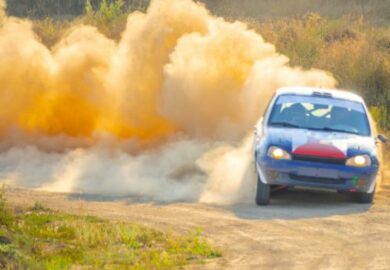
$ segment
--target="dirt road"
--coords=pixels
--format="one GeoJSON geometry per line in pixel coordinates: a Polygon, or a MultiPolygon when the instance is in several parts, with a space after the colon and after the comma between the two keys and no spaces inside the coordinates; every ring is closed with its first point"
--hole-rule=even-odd
{"type": "Polygon", "coordinates": [[[224,257],[201,266],[194,266],[189,268],[210,269],[390,269],[390,184],[388,180],[377,195],[376,203],[372,206],[350,203],[340,194],[317,191],[306,191],[298,190],[285,192],[275,197],[270,206],[260,208],[250,204],[225,207],[190,203],[165,203],[147,202],[138,199],[101,197],[76,194],[65,194],[38,192],[24,189],[8,189],[6,195],[10,203],[17,207],[26,207],[38,201],[51,208],[78,214],[89,214],[114,219],[132,221],[161,229],[171,228],[176,231],[183,231],[201,226],[206,236],[213,242],[224,249],[224,257]]]}

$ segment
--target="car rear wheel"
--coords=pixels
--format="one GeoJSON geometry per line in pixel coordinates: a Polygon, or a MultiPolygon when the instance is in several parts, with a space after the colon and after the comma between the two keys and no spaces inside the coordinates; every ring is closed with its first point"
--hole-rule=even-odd
{"type": "Polygon", "coordinates": [[[270,201],[271,186],[267,184],[265,184],[261,181],[260,176],[257,176],[257,183],[256,198],[255,200],[257,205],[268,205],[270,201]]]}

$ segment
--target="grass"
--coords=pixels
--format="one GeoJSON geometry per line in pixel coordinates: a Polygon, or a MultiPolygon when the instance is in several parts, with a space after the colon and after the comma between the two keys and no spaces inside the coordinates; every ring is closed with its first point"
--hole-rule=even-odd
{"type": "Polygon", "coordinates": [[[323,17],[315,13],[309,13],[301,17],[297,18],[274,19],[263,22],[255,21],[248,21],[251,26],[264,36],[266,40],[274,44],[279,51],[289,57],[292,64],[306,68],[316,68],[330,71],[335,77],[339,83],[338,88],[353,90],[364,97],[381,130],[390,130],[390,118],[389,114],[390,108],[390,30],[389,26],[371,24],[361,16],[346,15],[340,18],[333,19],[323,17]]]}
{"type": "MultiPolygon", "coordinates": [[[[269,42],[275,45],[278,51],[290,58],[292,65],[301,66],[305,68],[316,68],[330,71],[335,77],[339,83],[338,88],[353,90],[364,97],[371,111],[381,130],[390,130],[390,64],[390,24],[378,24],[366,19],[363,15],[347,14],[341,17],[325,17],[315,13],[308,13],[302,16],[282,18],[276,17],[267,20],[251,19],[246,19],[247,23],[258,32],[269,42]]],[[[119,40],[126,24],[126,19],[129,13],[135,10],[144,10],[147,1],[98,0],[100,1],[86,1],[84,16],[71,21],[56,21],[50,18],[34,21],[34,28],[37,34],[47,46],[51,47],[75,24],[86,23],[94,26],[107,36],[115,40],[119,40]]]]}
{"type": "Polygon", "coordinates": [[[0,236],[12,242],[7,244],[0,244],[0,269],[165,269],[178,267],[190,264],[204,263],[205,260],[222,256],[221,252],[209,244],[202,235],[202,231],[198,229],[185,235],[179,235],[169,232],[165,233],[136,224],[110,221],[91,216],[75,216],[51,210],[45,207],[40,203],[35,203],[33,207],[19,213],[14,213],[6,207],[5,200],[0,192],[0,236]]]}
{"type": "Polygon", "coordinates": [[[0,235],[1,237],[3,232],[4,234],[4,232],[2,229],[2,227],[8,228],[12,226],[13,222],[14,222],[13,217],[10,211],[6,207],[5,200],[3,196],[3,189],[4,189],[3,187],[0,191],[0,235]]]}
{"type": "MultiPolygon", "coordinates": [[[[334,0],[272,0],[243,0],[239,1],[235,0],[199,0],[207,4],[211,11],[225,17],[233,17],[238,18],[249,17],[258,19],[267,18],[271,18],[290,17],[304,14],[309,10],[319,13],[324,16],[335,17],[348,13],[361,14],[379,23],[389,21],[389,15],[390,7],[387,0],[350,0],[346,1],[334,0]]],[[[47,16],[64,16],[68,15],[78,16],[82,14],[85,7],[85,0],[60,0],[56,1],[50,0],[37,0],[33,1],[19,0],[8,0],[8,12],[13,15],[22,16],[28,16],[36,18],[41,18],[47,16]]],[[[126,6],[144,8],[149,4],[150,0],[123,0],[126,6]]],[[[91,0],[92,5],[96,6],[101,0],[91,0]]],[[[106,0],[110,3],[116,0],[106,0]]]]}
{"type": "MultiPolygon", "coordinates": [[[[309,9],[328,14],[328,18],[312,12],[297,16],[267,16],[259,17],[253,16],[241,18],[235,11],[231,14],[227,11],[219,13],[229,17],[233,20],[238,18],[245,21],[265,38],[265,40],[275,45],[278,51],[289,57],[292,65],[307,68],[317,68],[331,72],[339,83],[338,88],[353,90],[364,97],[380,129],[385,131],[390,129],[390,20],[383,16],[384,24],[372,19],[372,15],[389,9],[379,1],[368,3],[361,1],[355,1],[348,4],[337,4],[343,7],[343,13],[333,13],[337,9],[330,1],[322,9],[332,8],[326,12],[314,4],[302,3],[296,6],[308,5],[309,9]]],[[[83,16],[72,20],[55,21],[51,17],[34,21],[34,29],[37,34],[48,47],[52,47],[73,26],[81,23],[85,23],[96,27],[107,36],[115,40],[119,40],[125,27],[128,14],[136,10],[144,11],[149,1],[145,0],[87,0],[83,5],[85,9],[83,16]]],[[[218,11],[218,6],[233,8],[238,4],[232,0],[224,0],[225,5],[208,3],[218,11]]],[[[266,2],[248,0],[244,3],[252,5],[254,11],[259,10],[266,2]]],[[[291,5],[287,5],[288,0],[278,0],[280,4],[272,7],[284,8],[292,14],[291,5]]],[[[284,11],[269,9],[277,14],[282,15],[284,11]]]]}

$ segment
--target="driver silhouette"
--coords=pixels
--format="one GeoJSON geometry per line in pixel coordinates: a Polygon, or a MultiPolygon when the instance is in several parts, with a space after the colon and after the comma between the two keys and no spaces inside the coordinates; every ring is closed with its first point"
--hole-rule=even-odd
{"type": "Polygon", "coordinates": [[[306,110],[302,104],[300,103],[295,103],[286,109],[286,121],[292,124],[298,125],[302,125],[303,122],[304,124],[306,117],[306,110]]]}

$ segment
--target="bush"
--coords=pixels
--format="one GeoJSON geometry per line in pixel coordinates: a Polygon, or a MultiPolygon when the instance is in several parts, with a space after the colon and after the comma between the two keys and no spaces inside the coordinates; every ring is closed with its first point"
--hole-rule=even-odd
{"type": "MultiPolygon", "coordinates": [[[[390,130],[390,120],[387,114],[390,110],[390,27],[371,23],[360,15],[346,15],[340,18],[333,19],[323,17],[315,13],[309,13],[301,17],[276,19],[261,21],[253,18],[248,21],[249,25],[263,35],[265,39],[276,46],[278,51],[290,58],[291,64],[308,68],[316,68],[331,71],[339,83],[338,87],[354,91],[363,96],[367,102],[368,106],[373,108],[374,116],[382,130],[390,130]]],[[[103,34],[118,41],[125,27],[128,14],[136,9],[144,10],[149,2],[145,0],[87,0],[85,7],[85,16],[79,20],[58,22],[50,18],[34,22],[34,28],[45,44],[50,47],[56,43],[59,39],[72,24],[82,22],[96,26],[103,34]]]]}
{"type": "Polygon", "coordinates": [[[300,18],[280,19],[263,22],[249,23],[264,36],[266,40],[274,44],[280,52],[290,57],[292,64],[309,68],[316,68],[331,71],[339,83],[338,87],[356,92],[364,97],[368,106],[372,107],[373,115],[381,129],[390,129],[390,120],[387,112],[390,110],[390,28],[370,24],[362,17],[345,16],[338,19],[327,19],[315,14],[310,13],[300,18]]]}
{"type": "Polygon", "coordinates": [[[123,0],[115,0],[109,3],[107,0],[102,0],[95,11],[94,7],[89,0],[87,0],[85,7],[85,15],[84,22],[98,27],[100,31],[109,37],[114,38],[119,38],[122,32],[125,27],[126,21],[128,15],[132,10],[125,8],[123,0]]]}
{"type": "Polygon", "coordinates": [[[43,43],[49,48],[55,45],[66,32],[72,24],[70,22],[65,20],[63,21],[55,21],[52,17],[48,17],[40,20],[35,20],[33,25],[35,33],[39,36],[43,43]]]}

